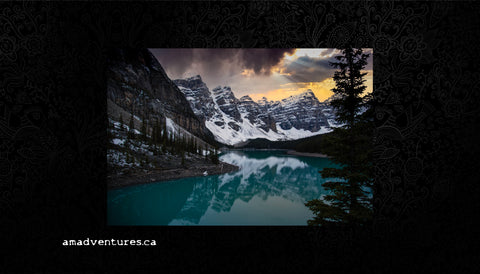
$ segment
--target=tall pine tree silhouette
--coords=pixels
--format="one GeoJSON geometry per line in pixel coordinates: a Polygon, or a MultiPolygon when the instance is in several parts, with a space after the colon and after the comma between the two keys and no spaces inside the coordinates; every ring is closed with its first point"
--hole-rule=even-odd
{"type": "Polygon", "coordinates": [[[308,221],[308,225],[323,225],[335,223],[360,224],[367,222],[371,218],[372,210],[369,192],[373,181],[371,156],[373,131],[373,118],[371,104],[371,95],[363,95],[366,88],[364,78],[367,73],[362,71],[367,64],[368,54],[364,54],[362,49],[355,49],[350,47],[342,50],[342,55],[336,56],[336,62],[330,62],[331,66],[337,69],[333,78],[337,86],[332,89],[335,98],[331,102],[331,106],[336,110],[336,120],[344,125],[335,129],[322,139],[322,152],[330,156],[332,161],[337,164],[339,168],[324,168],[320,172],[323,178],[330,178],[322,187],[332,192],[323,199],[317,199],[305,203],[316,215],[313,219],[308,221]]]}

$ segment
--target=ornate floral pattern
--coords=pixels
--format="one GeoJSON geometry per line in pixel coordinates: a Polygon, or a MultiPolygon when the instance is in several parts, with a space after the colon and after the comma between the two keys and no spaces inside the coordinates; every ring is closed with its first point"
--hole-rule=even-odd
{"type": "MultiPolygon", "coordinates": [[[[466,222],[466,215],[478,206],[478,183],[475,177],[479,169],[477,157],[479,135],[474,131],[479,128],[480,76],[478,72],[479,4],[448,2],[344,2],[288,1],[222,2],[58,3],[34,1],[1,3],[0,14],[0,196],[2,242],[11,251],[3,257],[7,268],[21,266],[37,271],[51,261],[56,268],[83,269],[86,264],[76,261],[79,252],[64,251],[59,244],[60,239],[74,239],[90,235],[110,237],[113,230],[105,226],[105,183],[106,110],[104,83],[105,49],[109,47],[336,47],[351,42],[374,49],[374,94],[376,101],[375,171],[376,181],[374,196],[375,215],[373,227],[363,230],[304,230],[292,228],[281,231],[271,228],[263,231],[235,230],[235,236],[205,231],[150,229],[138,237],[156,237],[163,247],[146,253],[124,249],[119,253],[140,264],[130,264],[143,269],[141,258],[163,263],[176,256],[185,255],[195,259],[199,250],[209,249],[207,242],[226,243],[220,250],[240,239],[250,239],[272,243],[282,240],[305,244],[297,263],[322,268],[333,256],[322,249],[326,246],[348,256],[356,266],[379,261],[377,256],[392,247],[379,244],[367,250],[358,246],[369,246],[373,237],[382,239],[412,231],[414,236],[396,243],[426,252],[419,254],[426,260],[433,260],[439,248],[456,241],[444,236],[457,233],[458,227],[447,221],[466,222]],[[182,240],[196,251],[190,253],[176,247],[182,240]],[[23,254],[14,252],[20,240],[23,254]],[[436,238],[433,245],[425,241],[436,238]]],[[[254,251],[271,255],[283,261],[276,270],[298,270],[283,246],[277,250],[269,245],[254,251]]],[[[117,258],[98,249],[85,258],[92,266],[105,257],[110,271],[127,270],[112,262],[117,258]]],[[[455,245],[451,253],[470,254],[464,247],[455,245]]],[[[445,269],[431,262],[429,269],[441,271],[445,269]]],[[[250,263],[258,257],[236,257],[250,263]]],[[[132,233],[123,232],[116,234],[130,239],[132,233]]],[[[390,271],[392,266],[384,264],[382,273],[390,271]]],[[[203,266],[192,259],[190,265],[203,266]]]]}

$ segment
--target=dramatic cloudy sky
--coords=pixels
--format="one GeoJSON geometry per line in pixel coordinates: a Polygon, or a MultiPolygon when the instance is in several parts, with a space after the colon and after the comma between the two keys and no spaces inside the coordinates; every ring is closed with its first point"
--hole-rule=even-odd
{"type": "MultiPolygon", "coordinates": [[[[255,101],[265,96],[270,100],[278,100],[311,89],[321,102],[334,94],[330,91],[335,85],[332,78],[335,70],[329,64],[340,51],[333,49],[150,49],[171,79],[185,78],[193,76],[200,75],[210,90],[218,86],[230,86],[238,99],[245,95],[250,95],[255,101]]],[[[364,49],[364,53],[371,53],[365,71],[369,73],[366,78],[367,92],[371,92],[373,74],[371,49],[364,49]]]]}

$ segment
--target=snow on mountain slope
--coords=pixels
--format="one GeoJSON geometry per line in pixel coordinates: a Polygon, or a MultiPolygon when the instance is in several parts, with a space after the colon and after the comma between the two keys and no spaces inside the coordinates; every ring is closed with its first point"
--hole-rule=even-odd
{"type": "MultiPolygon", "coordinates": [[[[329,127],[327,119],[322,112],[320,103],[311,90],[307,90],[306,92],[296,95],[291,96],[280,101],[270,102],[267,105],[267,111],[271,112],[273,117],[277,123],[279,123],[280,128],[284,130],[289,130],[293,128],[301,130],[301,129],[312,132],[316,132],[325,127],[329,127]]],[[[264,103],[261,99],[260,103],[264,103]]]]}
{"type": "Polygon", "coordinates": [[[294,127],[293,127],[285,131],[282,127],[281,129],[280,123],[277,123],[278,133],[282,134],[283,135],[288,136],[286,140],[294,140],[302,138],[310,137],[315,135],[324,134],[332,131],[333,129],[330,127],[324,127],[319,130],[315,132],[309,131],[310,130],[298,129],[294,127]]]}
{"type": "Polygon", "coordinates": [[[239,99],[236,98],[230,87],[226,86],[222,87],[218,86],[210,92],[199,75],[185,79],[178,79],[173,81],[185,95],[195,114],[205,122],[205,126],[212,132],[216,140],[224,144],[233,145],[252,139],[263,138],[273,141],[292,140],[325,133],[331,131],[329,121],[332,117],[323,113],[324,104],[320,103],[311,90],[284,99],[280,101],[268,101],[266,97],[256,103],[248,96],[244,96],[239,99]]]}
{"type": "Polygon", "coordinates": [[[267,132],[261,128],[254,125],[246,118],[244,113],[242,116],[241,122],[234,119],[227,115],[223,112],[221,112],[221,119],[213,120],[207,120],[205,125],[214,135],[217,140],[218,141],[225,144],[232,145],[252,139],[261,138],[265,138],[272,141],[282,140],[286,137],[271,130],[267,132]]]}
{"type": "Polygon", "coordinates": [[[166,124],[167,132],[168,132],[177,136],[188,138],[194,138],[198,144],[204,145],[204,141],[199,138],[191,133],[189,131],[177,124],[171,119],[167,117],[166,118],[166,124]]]}
{"type": "MultiPolygon", "coordinates": [[[[187,98],[195,114],[205,120],[205,125],[214,135],[217,141],[226,144],[231,145],[245,141],[249,139],[264,138],[274,141],[286,138],[267,127],[267,123],[262,120],[261,112],[255,102],[246,98],[239,100],[235,97],[230,87],[215,87],[211,93],[198,75],[187,79],[178,79],[174,81],[187,98]],[[257,111],[252,114],[253,109],[257,111]],[[260,114],[260,118],[255,117],[260,114]]],[[[264,119],[268,121],[271,117],[266,116],[264,119]]]]}
{"type": "Polygon", "coordinates": [[[206,127],[212,132],[217,140],[218,141],[225,144],[232,145],[252,139],[261,138],[265,138],[272,141],[283,140],[287,138],[271,129],[265,129],[264,124],[260,124],[258,120],[253,119],[253,124],[249,113],[244,105],[239,109],[240,101],[234,97],[233,93],[229,87],[216,87],[212,96],[214,99],[215,105],[214,109],[216,114],[210,119],[205,122],[206,127]]]}

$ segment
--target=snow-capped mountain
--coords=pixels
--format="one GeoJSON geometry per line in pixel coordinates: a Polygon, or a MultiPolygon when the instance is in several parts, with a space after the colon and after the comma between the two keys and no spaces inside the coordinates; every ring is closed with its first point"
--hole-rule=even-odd
{"type": "MultiPolygon", "coordinates": [[[[221,111],[225,114],[230,118],[236,121],[242,122],[242,118],[240,113],[237,107],[239,103],[239,101],[234,95],[229,86],[222,87],[218,86],[212,90],[212,95],[215,102],[221,111]]],[[[239,128],[236,126],[232,127],[236,130],[239,128]]]]}
{"type": "Polygon", "coordinates": [[[243,142],[249,139],[262,138],[266,138],[273,141],[282,139],[285,137],[266,126],[269,118],[267,115],[263,121],[261,117],[256,117],[248,111],[253,111],[258,108],[256,103],[246,98],[240,100],[235,97],[230,87],[216,87],[210,93],[203,92],[203,85],[195,85],[190,82],[198,82],[201,76],[197,76],[186,79],[174,80],[186,97],[195,114],[205,119],[205,125],[214,135],[216,140],[222,143],[231,145],[243,142]]]}
{"type": "Polygon", "coordinates": [[[246,113],[245,118],[252,124],[257,125],[261,129],[267,132],[270,130],[277,131],[276,122],[273,116],[269,112],[264,110],[260,105],[252,100],[250,96],[247,95],[240,98],[239,101],[238,108],[241,113],[246,113]]]}
{"type": "Polygon", "coordinates": [[[333,111],[324,111],[325,104],[320,103],[311,90],[298,95],[291,96],[280,101],[269,101],[266,97],[255,103],[248,95],[237,99],[229,86],[217,87],[210,91],[199,75],[185,79],[178,79],[173,81],[185,95],[195,114],[204,121],[206,126],[214,135],[216,140],[224,144],[233,145],[252,139],[263,138],[273,141],[298,139],[324,133],[331,131],[331,125],[328,119],[334,119],[333,111]]]}
{"type": "Polygon", "coordinates": [[[321,104],[310,89],[301,94],[291,96],[280,101],[272,102],[274,101],[267,102],[266,97],[259,101],[260,104],[265,104],[266,110],[271,113],[276,122],[278,123],[280,128],[284,130],[289,130],[293,128],[302,129],[313,132],[316,132],[323,128],[330,126],[325,115],[323,114],[321,104]]]}
{"type": "Polygon", "coordinates": [[[199,75],[186,79],[180,79],[173,81],[180,89],[184,94],[186,98],[189,102],[192,109],[197,116],[203,121],[211,119],[215,114],[214,107],[215,109],[215,104],[208,88],[199,75]]]}

